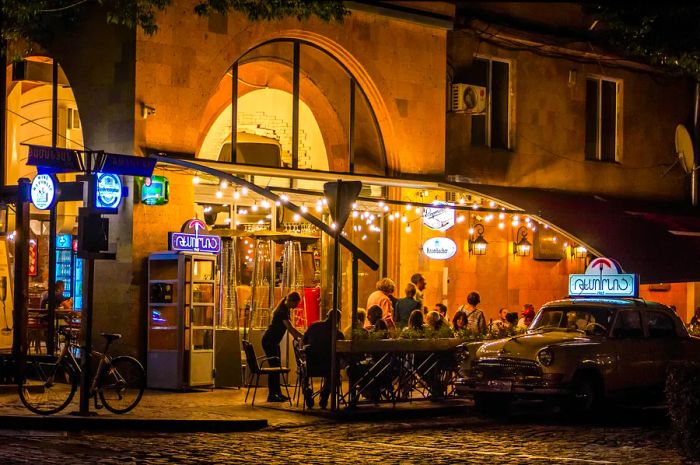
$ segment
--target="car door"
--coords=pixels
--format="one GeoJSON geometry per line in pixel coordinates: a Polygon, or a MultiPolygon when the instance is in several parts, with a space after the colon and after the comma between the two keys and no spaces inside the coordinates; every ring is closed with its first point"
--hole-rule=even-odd
{"type": "Polygon", "coordinates": [[[622,309],[617,312],[611,335],[612,351],[612,365],[610,375],[606,379],[608,390],[615,391],[637,390],[649,385],[651,381],[649,374],[650,363],[649,342],[645,335],[641,314],[640,310],[632,309],[622,309]]]}
{"type": "Polygon", "coordinates": [[[650,372],[651,384],[658,388],[665,386],[667,372],[669,365],[674,361],[680,360],[683,356],[683,348],[681,343],[681,339],[678,334],[675,323],[672,317],[661,311],[657,311],[650,310],[644,312],[648,333],[650,361],[650,372]]]}

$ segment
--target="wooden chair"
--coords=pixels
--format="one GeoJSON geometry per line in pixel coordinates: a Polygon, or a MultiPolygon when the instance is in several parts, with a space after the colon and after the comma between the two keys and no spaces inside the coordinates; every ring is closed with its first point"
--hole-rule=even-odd
{"type": "Polygon", "coordinates": [[[244,402],[246,402],[253,382],[253,378],[255,378],[255,386],[251,406],[253,406],[258,386],[259,386],[259,379],[261,375],[280,374],[284,384],[290,406],[292,405],[288,390],[287,375],[290,370],[288,367],[263,367],[262,365],[267,362],[269,366],[270,359],[278,359],[278,357],[270,357],[264,356],[256,357],[255,351],[251,343],[243,339],[242,344],[246,357],[246,361],[250,374],[247,385],[248,386],[244,402]]]}

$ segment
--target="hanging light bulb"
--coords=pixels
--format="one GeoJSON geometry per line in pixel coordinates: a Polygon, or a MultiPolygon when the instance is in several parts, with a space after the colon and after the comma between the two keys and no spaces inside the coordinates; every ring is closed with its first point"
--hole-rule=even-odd
{"type": "Polygon", "coordinates": [[[267,200],[263,200],[261,203],[262,207],[265,209],[269,209],[270,207],[270,202],[267,200]]]}
{"type": "Polygon", "coordinates": [[[383,208],[385,204],[384,201],[380,201],[379,200],[378,205],[381,209],[382,206],[383,208]]]}
{"type": "Polygon", "coordinates": [[[332,222],[330,226],[331,228],[331,229],[335,230],[337,227],[337,225],[334,221],[333,224],[332,222]]]}
{"type": "Polygon", "coordinates": [[[199,176],[198,175],[194,175],[192,179],[193,184],[196,185],[200,184],[201,180],[199,176]]]}
{"type": "Polygon", "coordinates": [[[355,210],[357,209],[357,204],[355,201],[352,205],[352,209],[355,210]]]}
{"type": "Polygon", "coordinates": [[[401,218],[401,222],[404,223],[406,223],[408,219],[407,218],[406,216],[402,216],[401,218]]]}
{"type": "Polygon", "coordinates": [[[293,216],[293,221],[296,222],[300,221],[301,217],[300,215],[295,213],[293,216]]]}
{"type": "Polygon", "coordinates": [[[363,235],[361,239],[363,240],[363,241],[367,239],[367,236],[365,235],[363,235]]]}
{"type": "Polygon", "coordinates": [[[518,227],[519,223],[520,222],[516,219],[514,219],[511,224],[512,224],[513,227],[518,227]]]}
{"type": "Polygon", "coordinates": [[[240,198],[240,192],[237,190],[235,190],[233,194],[234,201],[235,200],[239,200],[240,198]]]}
{"type": "Polygon", "coordinates": [[[251,205],[251,210],[252,212],[256,212],[258,211],[258,207],[257,203],[253,203],[255,204],[252,207],[251,205]]]}
{"type": "Polygon", "coordinates": [[[499,213],[498,219],[499,218],[501,220],[503,220],[505,218],[505,214],[503,213],[499,213]]]}
{"type": "MultiPolygon", "coordinates": [[[[356,210],[352,212],[352,216],[353,218],[357,218],[359,215],[359,214],[356,210]]],[[[304,206],[303,208],[305,208],[304,206]]]]}
{"type": "Polygon", "coordinates": [[[275,201],[275,205],[278,207],[281,206],[281,202],[279,201],[275,201]]]}
{"type": "Polygon", "coordinates": [[[419,206],[415,208],[415,210],[416,214],[420,215],[422,211],[422,207],[419,206]]]}
{"type": "Polygon", "coordinates": [[[326,198],[324,197],[322,200],[322,204],[325,205],[329,204],[328,203],[326,198]]]}
{"type": "Polygon", "coordinates": [[[464,205],[466,201],[465,201],[464,197],[460,197],[459,202],[460,205],[464,205]]]}
{"type": "Polygon", "coordinates": [[[224,180],[223,179],[220,183],[220,187],[223,191],[224,190],[228,187],[228,181],[224,180]]]}
{"type": "Polygon", "coordinates": [[[500,222],[498,226],[501,230],[505,228],[505,224],[502,222],[500,222]]]}
{"type": "Polygon", "coordinates": [[[412,207],[413,208],[411,203],[407,203],[405,206],[406,211],[411,211],[412,207]]]}
{"type": "Polygon", "coordinates": [[[393,221],[394,219],[394,218],[393,214],[392,214],[388,216],[389,221],[393,221]]]}
{"type": "Polygon", "coordinates": [[[407,225],[405,228],[405,232],[407,233],[411,233],[412,230],[410,225],[407,225]]]}
{"type": "Polygon", "coordinates": [[[247,195],[248,193],[248,188],[244,186],[244,187],[241,188],[241,194],[243,195],[247,195]]]}
{"type": "Polygon", "coordinates": [[[217,190],[215,195],[217,199],[219,199],[223,198],[223,192],[219,190],[217,190]]]}
{"type": "Polygon", "coordinates": [[[287,195],[286,194],[282,194],[281,196],[280,194],[280,201],[284,203],[288,202],[289,199],[287,195]]]}
{"type": "Polygon", "coordinates": [[[531,218],[529,217],[525,217],[525,221],[526,223],[530,223],[531,222],[531,218]]]}
{"type": "Polygon", "coordinates": [[[468,234],[471,235],[475,234],[474,233],[474,228],[469,228],[468,230],[468,234]]]}
{"type": "Polygon", "coordinates": [[[319,213],[321,213],[323,210],[322,206],[317,204],[315,208],[315,211],[319,213]]]}
{"type": "Polygon", "coordinates": [[[302,213],[307,213],[308,211],[308,207],[307,209],[306,205],[302,205],[300,208],[300,209],[302,213]]]}
{"type": "Polygon", "coordinates": [[[457,223],[463,223],[465,220],[465,216],[463,215],[459,215],[457,218],[457,223]]]}
{"type": "Polygon", "coordinates": [[[496,206],[496,202],[492,200],[489,203],[489,207],[492,208],[494,208],[496,206]]]}
{"type": "Polygon", "coordinates": [[[383,208],[384,212],[388,212],[390,208],[388,207],[390,206],[384,205],[383,208]]]}
{"type": "Polygon", "coordinates": [[[478,210],[480,208],[478,204],[476,203],[475,202],[472,206],[472,207],[474,210],[478,210]]]}

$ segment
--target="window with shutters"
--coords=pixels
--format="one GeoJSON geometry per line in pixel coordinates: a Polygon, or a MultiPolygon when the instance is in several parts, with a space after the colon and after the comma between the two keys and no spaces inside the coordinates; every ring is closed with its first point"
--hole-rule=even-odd
{"type": "Polygon", "coordinates": [[[609,78],[589,76],[586,81],[586,117],[585,140],[585,156],[587,160],[594,160],[608,162],[617,162],[621,161],[620,152],[621,145],[619,136],[620,130],[622,81],[609,78]]]}

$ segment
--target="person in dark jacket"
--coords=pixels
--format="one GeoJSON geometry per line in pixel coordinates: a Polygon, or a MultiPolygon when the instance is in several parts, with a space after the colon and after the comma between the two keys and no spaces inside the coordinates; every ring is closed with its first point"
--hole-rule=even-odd
{"type": "MultiPolygon", "coordinates": [[[[333,331],[336,331],[337,339],[340,340],[345,339],[343,335],[333,324],[333,314],[335,311],[336,319],[339,323],[341,315],[339,311],[331,309],[328,313],[325,320],[312,323],[304,334],[302,341],[305,347],[307,366],[307,371],[309,376],[319,376],[323,378],[320,394],[319,404],[322,409],[326,407],[331,391],[331,367],[332,337],[333,331]]],[[[305,401],[309,407],[313,407],[313,394],[308,383],[304,388],[305,401]]]]}
{"type": "MultiPolygon", "coordinates": [[[[302,338],[302,334],[291,324],[291,311],[299,305],[301,301],[301,295],[297,292],[291,292],[283,299],[282,299],[272,314],[272,319],[270,324],[262,337],[262,345],[267,357],[271,357],[268,364],[272,367],[277,367],[281,366],[281,358],[280,344],[287,330],[296,339],[302,338]]],[[[289,399],[282,394],[280,386],[280,373],[268,374],[268,402],[283,402],[289,399]]]]}
{"type": "Polygon", "coordinates": [[[421,309],[421,304],[415,298],[417,290],[416,286],[412,283],[408,283],[405,289],[405,297],[398,300],[394,307],[394,321],[398,329],[402,329],[407,326],[409,317],[412,311],[417,309],[421,309]]]}

